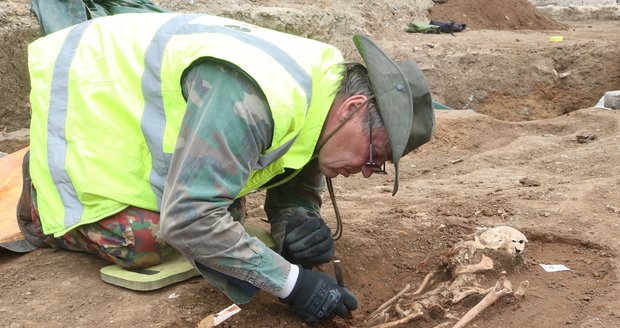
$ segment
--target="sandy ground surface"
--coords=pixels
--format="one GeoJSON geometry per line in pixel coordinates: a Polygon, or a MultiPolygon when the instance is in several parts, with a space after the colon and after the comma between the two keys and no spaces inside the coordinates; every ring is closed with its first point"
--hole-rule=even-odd
{"type": "MultiPolygon", "coordinates": [[[[620,225],[620,112],[591,108],[606,91],[620,89],[620,21],[566,22],[540,29],[527,29],[531,24],[487,30],[482,19],[475,20],[481,27],[451,36],[403,33],[399,18],[384,24],[364,24],[343,14],[331,22],[319,9],[312,13],[335,31],[368,31],[394,58],[414,58],[424,70],[435,99],[459,110],[437,112],[436,138],[402,160],[401,191],[394,197],[390,196],[392,177],[334,179],[345,231],[337,246],[337,256],[343,261],[346,284],[359,296],[360,306],[352,319],[336,319],[320,327],[364,327],[369,314],[409,283],[417,287],[431,267],[418,265],[426,259],[439,259],[439,254],[480,227],[508,225],[523,231],[529,240],[520,265],[508,271],[508,278],[514,285],[526,279],[531,283],[524,300],[498,302],[473,323],[478,327],[620,327],[619,275],[620,225]],[[538,264],[564,264],[570,271],[547,273],[538,264]],[[564,35],[564,43],[549,43],[551,35],[564,35]]],[[[109,285],[99,279],[99,269],[108,263],[89,255],[43,248],[24,255],[0,250],[0,327],[192,327],[206,315],[217,312],[232,303],[199,277],[152,292],[134,292],[109,285]]],[[[222,327],[296,327],[304,324],[281,303],[263,292],[222,327]]],[[[27,114],[19,113],[1,126],[0,151],[11,152],[27,144],[27,114]]],[[[224,3],[216,2],[160,1],[176,11],[223,11],[224,3]]],[[[276,2],[235,2],[239,15],[254,22],[276,2]]],[[[382,19],[403,12],[415,14],[397,1],[385,11],[385,2],[376,1],[377,9],[366,15],[382,19]]],[[[262,225],[262,194],[253,194],[248,203],[249,223],[262,225]]],[[[319,31],[313,34],[339,45],[350,59],[357,58],[346,37],[319,31]]],[[[36,36],[36,25],[25,11],[19,24],[25,28],[14,37],[19,41],[36,36]]],[[[281,11],[280,22],[289,22],[305,11],[301,1],[293,1],[281,11]]],[[[447,320],[439,314],[431,313],[409,325],[430,328],[447,320]]],[[[481,298],[475,296],[449,308],[451,313],[460,317],[481,298]]],[[[22,55],[1,58],[0,69],[25,62],[22,55]]],[[[323,213],[330,226],[335,223],[327,193],[323,213]]],[[[13,90],[21,97],[18,78],[1,93],[5,100],[13,90]]],[[[494,269],[483,277],[484,286],[493,286],[498,276],[494,269]]],[[[356,2],[349,13],[365,9],[366,2],[356,2]]],[[[4,101],[2,116],[7,117],[13,103],[4,101]]],[[[12,9],[21,8],[30,1],[18,0],[12,9]]],[[[319,269],[332,273],[330,265],[319,269]]],[[[275,25],[279,21],[265,18],[275,25]]]]}

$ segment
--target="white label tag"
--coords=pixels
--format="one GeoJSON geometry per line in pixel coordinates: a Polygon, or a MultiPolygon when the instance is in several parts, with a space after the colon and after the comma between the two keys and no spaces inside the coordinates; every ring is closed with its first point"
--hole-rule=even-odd
{"type": "Polygon", "coordinates": [[[565,271],[569,271],[571,270],[567,267],[563,265],[559,264],[560,265],[546,264],[538,264],[547,272],[554,272],[565,271]]]}

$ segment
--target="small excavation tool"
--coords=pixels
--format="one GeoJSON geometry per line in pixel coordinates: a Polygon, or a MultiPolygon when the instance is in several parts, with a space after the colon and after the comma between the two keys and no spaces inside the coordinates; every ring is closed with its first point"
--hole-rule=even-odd
{"type": "Polygon", "coordinates": [[[345,288],[343,277],[341,261],[339,260],[334,260],[333,265],[334,263],[334,267],[335,275],[336,279],[339,286],[345,288]]]}
{"type": "MultiPolygon", "coordinates": [[[[335,275],[338,286],[343,287],[341,288],[346,288],[344,281],[342,267],[341,261],[339,260],[333,260],[335,275]]],[[[352,313],[353,312],[349,311],[346,316],[343,317],[346,319],[352,319],[353,317],[352,313]]]]}

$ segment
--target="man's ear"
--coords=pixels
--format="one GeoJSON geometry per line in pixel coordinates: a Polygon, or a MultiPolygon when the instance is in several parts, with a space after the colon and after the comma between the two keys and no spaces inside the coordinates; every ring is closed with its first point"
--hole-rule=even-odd
{"type": "Polygon", "coordinates": [[[367,97],[363,95],[354,95],[344,100],[338,107],[338,111],[337,115],[338,121],[342,122],[343,120],[347,120],[358,110],[359,110],[361,105],[366,101],[367,97]]]}

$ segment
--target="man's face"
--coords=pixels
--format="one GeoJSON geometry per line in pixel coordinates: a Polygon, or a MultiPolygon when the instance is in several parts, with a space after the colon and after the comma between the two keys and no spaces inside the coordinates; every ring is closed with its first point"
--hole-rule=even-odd
{"type": "MultiPolygon", "coordinates": [[[[361,172],[364,177],[369,177],[373,174],[373,170],[368,164],[370,157],[370,131],[364,120],[367,114],[367,109],[365,105],[361,106],[367,98],[363,96],[354,96],[334,106],[326,121],[324,130],[321,136],[322,140],[342,122],[343,126],[327,140],[319,151],[318,157],[320,169],[325,176],[332,178],[341,175],[345,177],[361,172]]],[[[376,164],[381,165],[390,158],[390,148],[387,134],[384,129],[372,129],[372,161],[376,164]]]]}

